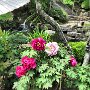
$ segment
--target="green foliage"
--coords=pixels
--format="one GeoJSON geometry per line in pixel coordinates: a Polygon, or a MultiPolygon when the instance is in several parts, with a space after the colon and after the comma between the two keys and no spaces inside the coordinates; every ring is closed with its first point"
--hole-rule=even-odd
{"type": "Polygon", "coordinates": [[[52,58],[50,59],[49,60],[49,64],[46,63],[41,65],[40,67],[39,65],[39,71],[40,75],[36,80],[36,84],[39,88],[43,88],[48,89],[50,87],[52,87],[53,82],[56,81],[59,83],[60,79],[62,76],[61,72],[60,74],[61,70],[64,70],[66,65],[69,64],[64,62],[68,62],[69,58],[65,59],[56,58],[52,58]]]}
{"type": "MultiPolygon", "coordinates": [[[[30,85],[28,86],[32,86],[30,87],[34,89],[32,90],[35,90],[35,88],[39,88],[39,90],[42,89],[49,89],[47,88],[52,87],[54,81],[57,81],[59,84],[59,79],[61,78],[61,74],[60,71],[63,70],[64,70],[66,63],[64,63],[64,66],[63,63],[64,62],[68,62],[69,58],[63,60],[63,59],[60,60],[59,58],[55,58],[51,59],[48,59],[49,63],[48,65],[48,62],[44,62],[46,61],[42,59],[43,64],[39,64],[39,62],[37,62],[37,66],[38,64],[35,75],[32,76],[33,80],[34,81],[30,80],[29,83],[30,85]],[[39,77],[38,75],[39,72],[39,77]],[[60,62],[61,61],[61,64],[60,62]]],[[[21,84],[16,84],[18,85],[14,84],[14,88],[15,86],[16,90],[20,90],[19,87],[20,87],[24,88],[25,87],[22,87],[22,84],[23,82],[24,85],[23,86],[27,85],[24,81],[21,81],[21,79],[16,83],[19,83],[21,84]],[[22,83],[21,83],[19,82],[22,82],[22,83]]],[[[25,89],[21,89],[23,90],[27,90],[26,87],[25,89]]],[[[31,72],[30,70],[29,72],[31,72]]],[[[29,75],[31,75],[30,73],[29,75]]]]}
{"type": "MultiPolygon", "coordinates": [[[[29,85],[27,86],[28,87],[28,89],[32,89],[32,90],[41,90],[42,89],[43,90],[43,89],[46,89],[46,90],[52,87],[54,82],[57,82],[59,84],[61,81],[60,80],[62,78],[62,73],[61,72],[64,71],[64,69],[66,69],[67,65],[69,64],[69,59],[70,59],[70,56],[67,54],[67,52],[64,47],[60,46],[60,50],[58,51],[58,54],[54,56],[49,56],[44,51],[38,52],[38,51],[35,51],[31,49],[29,46],[28,48],[25,48],[25,51],[21,52],[21,56],[26,56],[27,55],[28,57],[32,57],[36,59],[37,66],[36,69],[32,71],[32,70],[31,70],[27,72],[26,76],[30,76],[29,78],[30,78],[28,83],[24,82],[24,80],[22,81],[22,79],[23,77],[20,79],[16,83],[14,83],[14,87],[16,90],[19,90],[19,87],[22,87],[23,89],[22,90],[27,90],[27,88],[24,87],[22,87],[22,83],[23,83],[23,86],[29,85]],[[33,73],[32,75],[31,73],[33,73]],[[30,86],[29,88],[28,86],[30,86]],[[19,84],[20,83],[20,84],[19,84]]],[[[39,31],[34,32],[33,34],[30,33],[29,39],[30,38],[30,41],[31,39],[36,38],[42,36],[46,41],[48,43],[50,40],[48,37],[51,37],[47,35],[46,33],[43,32],[39,32],[39,31]]],[[[25,77],[25,76],[24,76],[25,77]]]]}
{"type": "Polygon", "coordinates": [[[85,52],[86,42],[70,42],[69,44],[71,45],[73,53],[76,58],[78,62],[82,62],[84,58],[85,52]]]}
{"type": "MultiPolygon", "coordinates": [[[[9,43],[8,43],[9,35],[10,35],[9,32],[5,32],[5,31],[0,30],[0,51],[2,52],[0,53],[0,61],[2,61],[1,59],[4,59],[9,56],[8,55],[4,53],[7,53],[8,52],[9,53],[9,49],[10,49],[9,45],[8,45],[9,43]],[[5,55],[4,54],[5,54],[5,55]]],[[[11,52],[11,51],[10,51],[11,52]]]]}
{"type": "Polygon", "coordinates": [[[47,12],[48,8],[50,8],[50,4],[51,0],[40,0],[41,3],[43,8],[47,13],[48,11],[47,12]]]}
{"type": "Polygon", "coordinates": [[[17,54],[17,47],[19,49],[18,47],[19,47],[19,44],[26,43],[28,40],[27,40],[27,37],[24,34],[21,34],[22,33],[10,34],[10,32],[2,31],[2,30],[0,30],[0,51],[2,52],[0,53],[0,59],[7,59],[7,58],[11,58],[11,57],[14,58],[14,56],[15,54],[17,54]],[[13,55],[14,52],[14,55],[13,55]],[[17,37],[19,37],[17,38],[17,37]],[[4,55],[4,54],[6,54],[4,55]],[[4,56],[3,55],[4,55],[4,56]],[[5,55],[6,55],[6,56],[5,55]]]}
{"type": "MultiPolygon", "coordinates": [[[[67,79],[67,83],[68,85],[66,86],[72,87],[76,87],[80,90],[90,90],[90,72],[89,74],[90,70],[90,66],[78,66],[75,68],[71,68],[66,70],[67,79]],[[71,82],[70,83],[70,81],[71,81],[71,82]]],[[[66,82],[66,81],[65,80],[65,82],[66,82]]]]}
{"type": "Polygon", "coordinates": [[[0,15],[0,20],[12,20],[13,18],[13,17],[12,13],[8,13],[6,14],[0,15]]]}
{"type": "Polygon", "coordinates": [[[8,69],[7,68],[7,67],[11,67],[11,65],[14,66],[12,64],[17,62],[18,59],[16,59],[20,57],[20,52],[23,50],[20,48],[20,44],[28,42],[28,38],[23,34],[21,33],[11,34],[10,32],[6,31],[4,31],[0,30],[0,53],[1,51],[0,56],[0,67],[3,67],[1,68],[0,68],[0,72],[1,70],[4,75],[4,70],[8,69]]]}
{"type": "Polygon", "coordinates": [[[20,53],[24,50],[19,46],[22,44],[26,44],[24,43],[28,42],[28,38],[26,37],[27,36],[21,33],[13,33],[13,34],[7,31],[4,31],[0,30],[0,78],[1,76],[1,75],[5,77],[5,81],[3,81],[4,85],[4,87],[9,89],[10,86],[10,89],[15,78],[14,75],[15,74],[14,70],[16,65],[20,65],[19,59],[20,57],[20,53]],[[10,79],[10,81],[8,84],[8,79],[10,79]]]}
{"type": "Polygon", "coordinates": [[[40,4],[41,3],[43,8],[45,11],[46,12],[56,20],[58,20],[60,22],[66,22],[68,19],[68,15],[64,9],[60,7],[61,8],[57,7],[53,7],[52,4],[52,0],[40,0],[40,4]]]}
{"type": "Polygon", "coordinates": [[[71,6],[75,4],[76,3],[82,7],[82,8],[86,9],[90,9],[90,1],[88,0],[63,0],[61,1],[65,4],[71,5],[71,6]]]}
{"type": "Polygon", "coordinates": [[[27,37],[24,33],[20,32],[19,33],[17,32],[12,34],[11,33],[9,40],[12,44],[17,45],[24,44],[28,42],[29,41],[28,36],[27,37]],[[18,37],[18,38],[17,39],[17,37],[18,37]]]}
{"type": "Polygon", "coordinates": [[[42,38],[48,42],[49,40],[50,42],[50,35],[46,33],[45,34],[45,30],[40,31],[38,27],[36,27],[33,32],[34,33],[29,33],[29,38],[30,42],[33,38],[43,37],[42,38]]]}
{"type": "Polygon", "coordinates": [[[71,0],[63,0],[61,1],[65,4],[73,5],[75,3],[71,0]]]}
{"type": "Polygon", "coordinates": [[[52,7],[49,12],[50,16],[54,17],[56,20],[59,20],[59,22],[66,22],[68,19],[68,15],[63,8],[58,8],[52,7]]]}
{"type": "Polygon", "coordinates": [[[28,85],[30,78],[29,76],[24,76],[20,78],[19,82],[15,82],[13,88],[16,88],[16,90],[28,90],[28,85]]]}
{"type": "Polygon", "coordinates": [[[33,50],[26,50],[21,53],[21,57],[27,56],[31,57],[35,57],[37,54],[37,52],[33,50]]]}
{"type": "Polygon", "coordinates": [[[90,0],[84,0],[81,5],[81,7],[86,9],[90,9],[90,0]]]}

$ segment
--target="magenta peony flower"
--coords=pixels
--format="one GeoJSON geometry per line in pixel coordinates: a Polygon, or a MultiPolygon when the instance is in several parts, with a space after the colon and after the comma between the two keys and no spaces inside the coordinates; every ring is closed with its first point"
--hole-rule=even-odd
{"type": "Polygon", "coordinates": [[[59,47],[57,42],[50,42],[46,44],[46,47],[45,52],[50,56],[56,55],[58,50],[59,50],[59,47]]]}
{"type": "Polygon", "coordinates": [[[34,58],[29,58],[26,56],[24,56],[21,60],[21,62],[23,66],[26,70],[35,69],[36,67],[36,62],[34,58]]]}
{"type": "Polygon", "coordinates": [[[31,41],[31,45],[34,50],[40,51],[45,49],[45,45],[46,41],[42,38],[41,37],[39,38],[34,39],[31,41]]]}
{"type": "Polygon", "coordinates": [[[30,63],[31,69],[35,69],[36,67],[36,63],[34,58],[30,58],[30,63]]]}
{"type": "Polygon", "coordinates": [[[76,66],[77,64],[77,63],[76,59],[72,56],[70,58],[70,63],[72,67],[76,66]]]}
{"type": "Polygon", "coordinates": [[[23,66],[17,66],[16,69],[16,73],[17,77],[21,77],[26,74],[26,71],[23,66]]]}

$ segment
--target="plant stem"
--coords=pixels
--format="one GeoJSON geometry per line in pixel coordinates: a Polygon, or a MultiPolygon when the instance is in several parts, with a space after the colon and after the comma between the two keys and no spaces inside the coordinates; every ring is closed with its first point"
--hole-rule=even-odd
{"type": "Polygon", "coordinates": [[[61,82],[62,78],[62,69],[61,71],[61,77],[59,81],[59,90],[61,90],[61,84],[62,80],[61,82]]]}

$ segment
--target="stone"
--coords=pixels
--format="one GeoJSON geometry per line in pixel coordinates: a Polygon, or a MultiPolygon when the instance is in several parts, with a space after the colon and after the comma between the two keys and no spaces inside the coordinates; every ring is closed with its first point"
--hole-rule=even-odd
{"type": "Polygon", "coordinates": [[[90,31],[89,31],[85,33],[85,35],[86,37],[90,36],[90,31]]]}
{"type": "Polygon", "coordinates": [[[45,33],[48,33],[50,35],[54,35],[55,33],[55,31],[51,30],[45,30],[45,33]]]}

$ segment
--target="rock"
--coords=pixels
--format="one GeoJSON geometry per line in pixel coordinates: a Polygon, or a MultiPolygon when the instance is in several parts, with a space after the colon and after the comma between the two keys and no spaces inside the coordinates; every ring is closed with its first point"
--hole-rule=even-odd
{"type": "Polygon", "coordinates": [[[66,39],[69,41],[80,41],[81,39],[80,38],[76,38],[68,36],[66,36],[66,39]]]}
{"type": "Polygon", "coordinates": [[[90,36],[90,31],[89,31],[85,33],[85,35],[86,37],[90,36]]]}
{"type": "Polygon", "coordinates": [[[45,33],[48,33],[50,35],[54,35],[55,33],[55,31],[49,30],[45,30],[45,33]]]}
{"type": "Polygon", "coordinates": [[[67,35],[72,36],[76,36],[77,34],[77,32],[73,32],[75,31],[71,32],[67,32],[67,35]]]}

